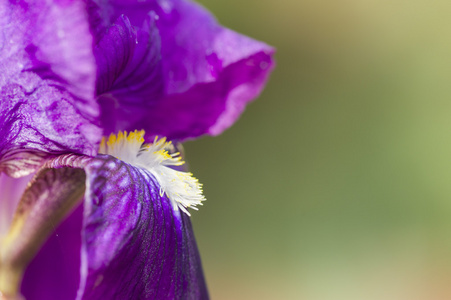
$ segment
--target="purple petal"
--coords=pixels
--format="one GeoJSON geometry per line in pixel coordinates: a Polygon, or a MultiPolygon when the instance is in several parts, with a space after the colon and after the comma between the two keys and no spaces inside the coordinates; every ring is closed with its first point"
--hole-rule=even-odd
{"type": "MultiPolygon", "coordinates": [[[[200,260],[189,217],[179,211],[174,211],[169,199],[159,194],[160,187],[154,177],[147,171],[132,166],[110,156],[100,155],[95,158],[65,154],[46,164],[27,191],[28,195],[38,195],[39,202],[21,202],[22,206],[35,212],[32,218],[26,218],[24,228],[30,228],[30,224],[47,211],[37,208],[62,202],[60,198],[51,197],[58,187],[50,184],[61,179],[47,176],[71,174],[71,170],[83,168],[86,174],[86,186],[82,233],[80,284],[77,299],[209,299],[204,279],[200,260]],[[50,197],[40,197],[46,189],[50,192],[50,197]],[[32,203],[39,203],[39,207],[34,207],[32,203]]],[[[73,251],[66,251],[67,247],[78,247],[78,225],[76,216],[70,218],[61,226],[47,243],[27,270],[22,288],[23,293],[31,299],[45,299],[56,297],[55,299],[67,299],[73,293],[76,257],[73,251]],[[38,291],[42,289],[48,289],[53,277],[69,276],[69,282],[54,291],[38,291]],[[52,256],[56,261],[73,260],[66,266],[44,267],[46,263],[54,263],[52,256]],[[64,224],[69,222],[76,225],[71,229],[64,224]],[[50,278],[36,278],[44,275],[50,278]],[[71,234],[75,240],[70,240],[71,234]]],[[[45,228],[49,225],[45,223],[36,224],[45,228]]],[[[15,261],[20,257],[11,255],[15,261]]],[[[78,179],[74,178],[73,186],[78,179]]]]}
{"type": "Polygon", "coordinates": [[[105,134],[116,132],[125,128],[137,128],[134,124],[141,120],[147,119],[147,113],[154,103],[148,100],[161,98],[163,91],[163,85],[160,61],[160,45],[158,32],[154,24],[153,15],[149,15],[142,28],[133,28],[127,18],[122,16],[105,32],[96,47],[95,51],[99,68],[97,86],[98,100],[102,110],[101,119],[105,134]],[[121,105],[117,104],[119,98],[121,105]]]}
{"type": "Polygon", "coordinates": [[[94,98],[95,91],[96,69],[88,17],[84,1],[49,1],[39,0],[31,3],[11,1],[2,1],[0,5],[0,75],[0,91],[1,95],[0,110],[0,163],[0,169],[16,176],[21,176],[35,170],[45,156],[41,152],[55,154],[67,152],[76,152],[91,155],[95,154],[101,131],[93,123],[98,115],[99,108],[94,98]]]}
{"type": "MultiPolygon", "coordinates": [[[[146,118],[138,116],[128,123],[124,122],[117,130],[141,128],[145,129],[149,135],[157,134],[179,139],[194,137],[208,133],[216,136],[231,125],[239,116],[248,102],[258,96],[267,80],[273,65],[272,56],[275,50],[265,44],[243,36],[220,26],[207,11],[195,3],[185,0],[166,0],[128,1],[118,0],[107,3],[99,0],[99,15],[106,27],[124,13],[136,28],[142,28],[150,10],[158,16],[156,23],[161,39],[161,57],[164,97],[146,97],[147,107],[142,105],[140,115],[146,114],[146,118]]],[[[122,95],[116,95],[113,102],[120,107],[127,102],[122,95]]],[[[131,88],[128,95],[134,94],[131,88]]],[[[137,83],[141,80],[133,80],[137,83]]]]}
{"type": "Polygon", "coordinates": [[[230,65],[221,72],[216,81],[196,85],[184,93],[167,96],[158,103],[147,115],[148,119],[135,125],[138,128],[151,129],[153,133],[157,133],[164,136],[168,136],[172,139],[180,139],[193,138],[205,134],[218,135],[233,124],[243,111],[246,104],[259,94],[269,73],[263,72],[259,65],[263,64],[270,66],[272,58],[265,53],[261,52],[242,61],[230,65]]]}
{"type": "Polygon", "coordinates": [[[203,299],[208,298],[199,257],[189,218],[182,213],[173,211],[172,206],[166,196],[160,197],[158,184],[153,176],[146,171],[133,167],[110,156],[101,156],[87,165],[86,169],[88,189],[85,196],[84,225],[82,255],[82,280],[78,298],[89,299],[203,299]]]}
{"type": "Polygon", "coordinates": [[[31,262],[27,268],[24,277],[21,288],[23,296],[28,300],[59,299],[75,299],[76,297],[80,279],[80,261],[81,235],[83,212],[83,207],[81,204],[70,216],[59,225],[52,234],[39,251],[37,255],[31,262]]]}
{"type": "Polygon", "coordinates": [[[206,133],[215,135],[220,133],[234,122],[244,109],[246,103],[258,96],[264,85],[272,68],[272,55],[274,50],[265,44],[251,39],[219,26],[211,15],[199,5],[184,0],[162,1],[158,14],[160,18],[158,25],[162,38],[162,58],[168,98],[158,103],[162,105],[153,111],[153,117],[157,114],[158,108],[168,117],[157,122],[159,127],[158,133],[180,139],[197,136],[206,133]],[[168,128],[163,131],[163,127],[168,128]]]}

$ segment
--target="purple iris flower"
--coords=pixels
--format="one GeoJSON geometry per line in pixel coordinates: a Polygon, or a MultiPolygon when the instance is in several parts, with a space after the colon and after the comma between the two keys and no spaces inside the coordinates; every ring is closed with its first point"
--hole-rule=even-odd
{"type": "Polygon", "coordinates": [[[248,103],[260,93],[273,66],[271,47],[221,27],[205,9],[187,0],[4,0],[0,4],[0,298],[12,299],[21,294],[31,299],[208,299],[208,294],[189,217],[189,208],[195,208],[205,200],[200,185],[193,175],[183,170],[181,153],[169,140],[182,141],[206,134],[217,135],[233,124],[248,103]]]}

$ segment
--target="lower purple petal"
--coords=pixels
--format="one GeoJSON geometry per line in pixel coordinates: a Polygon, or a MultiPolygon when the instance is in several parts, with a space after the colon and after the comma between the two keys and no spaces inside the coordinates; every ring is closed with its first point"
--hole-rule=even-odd
{"type": "MultiPolygon", "coordinates": [[[[85,188],[81,182],[85,182],[86,186],[83,208],[83,223],[81,227],[81,206],[55,230],[26,270],[25,276],[22,286],[22,293],[29,299],[73,299],[76,293],[78,299],[209,299],[200,260],[189,217],[180,211],[174,211],[173,206],[166,195],[160,196],[160,186],[152,174],[143,169],[132,166],[108,155],[99,155],[95,158],[73,155],[63,155],[45,164],[28,188],[20,204],[20,213],[25,216],[23,228],[27,229],[34,221],[39,220],[39,228],[47,228],[52,219],[43,219],[38,216],[49,214],[45,208],[65,201],[61,197],[73,197],[64,192],[56,194],[68,174],[74,174],[74,192],[85,188]],[[33,211],[29,216],[26,211],[33,211]],[[51,184],[60,181],[59,185],[51,184]]],[[[16,234],[18,244],[11,244],[8,249],[12,249],[9,262],[21,262],[21,256],[12,250],[17,248],[27,254],[27,248],[22,247],[22,231],[16,234]]]]}
{"type": "MultiPolygon", "coordinates": [[[[132,166],[109,155],[99,155],[94,158],[76,155],[63,155],[46,163],[32,180],[21,198],[13,222],[15,230],[9,231],[8,242],[2,246],[2,264],[17,274],[31,259],[24,276],[20,292],[28,299],[122,299],[209,299],[200,260],[189,217],[179,210],[175,211],[171,202],[166,195],[160,196],[160,184],[149,171],[132,166]],[[65,213],[78,203],[84,191],[83,208],[80,204],[71,215],[58,225],[65,213]],[[42,249],[36,251],[42,242],[42,249]]],[[[15,295],[14,288],[8,292],[15,295]]]]}
{"type": "Polygon", "coordinates": [[[189,219],[179,211],[175,212],[166,196],[159,196],[159,186],[154,177],[146,171],[129,165],[109,156],[102,156],[91,161],[85,168],[87,177],[87,189],[85,197],[82,256],[82,279],[78,297],[85,299],[207,299],[208,296],[198,253],[189,219]]]}

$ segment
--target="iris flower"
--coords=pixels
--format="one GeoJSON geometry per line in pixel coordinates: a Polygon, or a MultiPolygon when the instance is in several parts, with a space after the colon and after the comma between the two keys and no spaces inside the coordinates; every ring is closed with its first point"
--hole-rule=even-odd
{"type": "Polygon", "coordinates": [[[271,47],[220,26],[205,8],[187,0],[0,0],[0,298],[14,299],[22,294],[28,299],[207,299],[208,294],[190,221],[190,211],[205,200],[199,182],[184,167],[179,142],[205,135],[217,135],[234,123],[246,105],[260,93],[273,66],[271,47]]]}

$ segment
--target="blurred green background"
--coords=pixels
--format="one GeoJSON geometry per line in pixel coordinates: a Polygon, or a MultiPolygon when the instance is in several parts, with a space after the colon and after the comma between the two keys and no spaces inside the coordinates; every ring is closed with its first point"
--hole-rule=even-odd
{"type": "Polygon", "coordinates": [[[219,137],[207,137],[184,145],[191,169],[204,185],[207,202],[192,218],[212,299],[243,299],[370,300],[374,299],[413,300],[451,299],[451,83],[451,2],[444,0],[279,0],[201,0],[202,4],[211,10],[223,25],[277,47],[277,66],[262,96],[249,106],[236,125],[219,137]]]}

